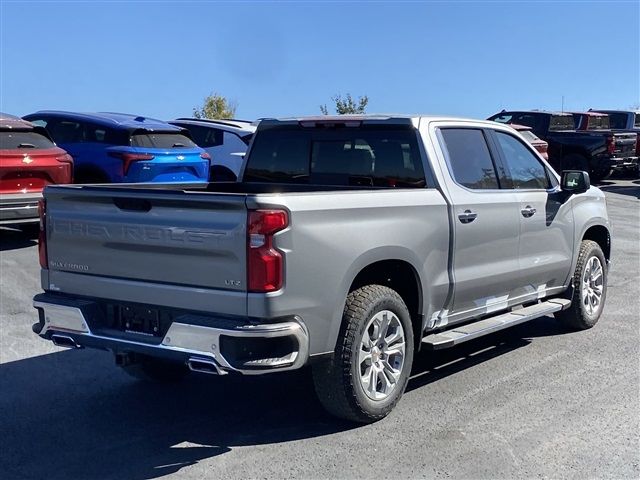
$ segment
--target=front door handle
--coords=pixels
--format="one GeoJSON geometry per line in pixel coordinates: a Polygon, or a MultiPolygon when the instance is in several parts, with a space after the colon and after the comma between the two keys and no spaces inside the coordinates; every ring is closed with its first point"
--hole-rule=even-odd
{"type": "Polygon", "coordinates": [[[536,213],[537,210],[529,205],[526,206],[526,207],[521,210],[521,215],[522,213],[523,217],[528,218],[532,216],[536,213]]]}
{"type": "Polygon", "coordinates": [[[476,218],[477,217],[477,213],[475,213],[470,210],[465,210],[464,212],[458,215],[458,217],[461,222],[461,223],[465,224],[473,222],[476,218]]]}

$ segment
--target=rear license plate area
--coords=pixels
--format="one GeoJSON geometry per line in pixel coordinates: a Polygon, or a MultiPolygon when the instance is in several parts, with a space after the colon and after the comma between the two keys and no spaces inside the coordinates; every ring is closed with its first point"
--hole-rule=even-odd
{"type": "Polygon", "coordinates": [[[133,306],[119,306],[119,326],[122,331],[150,336],[161,336],[160,316],[158,310],[150,308],[133,306]]]}

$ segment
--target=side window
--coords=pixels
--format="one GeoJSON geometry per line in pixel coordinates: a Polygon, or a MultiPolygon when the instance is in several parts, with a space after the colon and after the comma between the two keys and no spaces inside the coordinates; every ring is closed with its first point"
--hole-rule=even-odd
{"type": "Polygon", "coordinates": [[[498,189],[499,185],[492,159],[482,130],[474,129],[445,128],[441,130],[448,156],[452,175],[457,183],[471,189],[498,189]]]}
{"type": "Polygon", "coordinates": [[[239,136],[233,133],[227,132],[223,132],[224,143],[226,151],[241,153],[245,152],[247,149],[247,145],[243,142],[239,136]]]}
{"type": "Polygon", "coordinates": [[[49,123],[48,131],[57,144],[74,143],[85,142],[84,131],[84,126],[78,122],[67,120],[57,120],[49,123]]]}
{"type": "Polygon", "coordinates": [[[527,113],[521,113],[523,114],[516,115],[513,119],[512,123],[526,126],[531,127],[534,131],[539,131],[541,126],[541,116],[527,113]]]}
{"type": "Polygon", "coordinates": [[[37,126],[45,128],[47,127],[47,123],[49,123],[44,119],[38,119],[34,120],[29,120],[30,122],[31,123],[37,126]]]}
{"type": "Polygon", "coordinates": [[[109,128],[98,125],[92,124],[86,124],[85,133],[85,141],[91,143],[101,143],[114,145],[120,143],[118,140],[118,136],[117,132],[109,128]]]}
{"type": "Polygon", "coordinates": [[[207,148],[222,145],[223,141],[223,131],[218,129],[192,125],[179,125],[182,127],[188,129],[194,142],[199,146],[203,148],[207,148]]]}
{"type": "Polygon", "coordinates": [[[495,132],[500,147],[502,151],[507,168],[511,174],[514,189],[548,189],[550,184],[546,169],[530,150],[519,140],[508,134],[500,132],[495,132]]]}

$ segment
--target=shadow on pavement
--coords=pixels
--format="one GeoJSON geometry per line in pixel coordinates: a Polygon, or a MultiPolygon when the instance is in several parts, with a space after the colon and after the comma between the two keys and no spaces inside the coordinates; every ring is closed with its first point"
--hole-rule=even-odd
{"type": "MultiPolygon", "coordinates": [[[[3,417],[0,426],[0,470],[9,474],[4,478],[102,478],[151,479],[161,477],[203,460],[230,452],[234,447],[271,444],[328,435],[350,429],[363,427],[334,419],[324,412],[316,398],[308,370],[260,377],[211,377],[194,374],[181,384],[161,385],[144,383],[131,379],[113,365],[111,354],[93,350],[67,350],[0,365],[0,411],[3,417]]],[[[413,390],[518,348],[526,347],[532,338],[564,333],[555,320],[546,317],[523,325],[440,352],[422,352],[417,356],[408,390],[413,390]]]]}
{"type": "Polygon", "coordinates": [[[24,248],[37,244],[37,235],[35,235],[33,230],[29,228],[25,228],[26,231],[4,227],[0,227],[0,251],[6,251],[24,248]]]}
{"type": "Polygon", "coordinates": [[[640,185],[636,184],[639,182],[632,182],[636,185],[617,185],[608,183],[599,185],[599,188],[604,191],[607,192],[625,195],[632,196],[636,198],[640,198],[640,185]]]}

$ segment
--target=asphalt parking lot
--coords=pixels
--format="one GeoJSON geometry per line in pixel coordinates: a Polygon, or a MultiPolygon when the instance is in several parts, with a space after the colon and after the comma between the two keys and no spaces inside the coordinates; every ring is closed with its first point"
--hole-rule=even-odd
{"type": "Polygon", "coordinates": [[[566,332],[549,316],[449,350],[419,354],[406,395],[389,417],[373,425],[359,426],[338,421],[324,413],[314,395],[308,371],[253,378],[222,378],[194,375],[178,386],[161,386],[138,383],[116,367],[109,352],[59,349],[30,332],[36,317],[30,298],[40,290],[36,242],[16,230],[0,229],[0,470],[3,479],[55,479],[110,478],[117,479],[190,478],[532,478],[640,478],[640,180],[608,180],[603,183],[613,227],[613,265],[610,272],[607,305],[598,326],[588,331],[566,332]]]}

